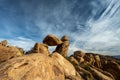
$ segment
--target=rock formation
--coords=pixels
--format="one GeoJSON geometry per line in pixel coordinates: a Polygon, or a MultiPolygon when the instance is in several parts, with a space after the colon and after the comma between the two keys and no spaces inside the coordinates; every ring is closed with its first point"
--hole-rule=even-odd
{"type": "Polygon", "coordinates": [[[62,70],[61,66],[53,59],[48,56],[47,56],[43,54],[31,54],[21,57],[19,57],[11,59],[10,60],[5,62],[1,64],[0,65],[0,80],[65,80],[64,72],[62,70]]]}
{"type": "Polygon", "coordinates": [[[76,60],[80,63],[84,62],[84,58],[83,58],[85,55],[86,54],[82,51],[75,51],[73,55],[70,56],[72,56],[76,59],[78,59],[76,60]]]}
{"type": "Polygon", "coordinates": [[[7,40],[4,40],[0,42],[1,45],[3,46],[7,46],[7,40]]]}
{"type": "Polygon", "coordinates": [[[60,54],[65,57],[67,57],[69,47],[70,43],[68,37],[67,36],[63,36],[61,39],[63,42],[61,44],[57,45],[57,46],[54,52],[58,52],[60,54]]]}
{"type": "Polygon", "coordinates": [[[61,39],[64,43],[64,41],[69,41],[69,40],[68,36],[64,35],[61,39]]]}
{"type": "Polygon", "coordinates": [[[55,36],[51,35],[47,35],[43,41],[43,43],[48,45],[51,46],[56,46],[62,43],[62,41],[58,38],[55,36]]]}
{"type": "Polygon", "coordinates": [[[61,55],[58,53],[56,52],[51,55],[51,56],[54,60],[58,62],[61,67],[62,68],[65,75],[65,77],[67,77],[76,78],[76,79],[73,80],[75,80],[78,78],[81,79],[81,77],[80,76],[76,76],[76,72],[77,73],[73,65],[61,55]]]}
{"type": "Polygon", "coordinates": [[[2,43],[1,41],[2,45],[0,45],[0,62],[2,62],[10,59],[15,57],[22,56],[24,54],[22,53],[21,53],[19,49],[13,46],[5,46],[7,45],[7,41],[2,41],[2,43]]]}
{"type": "Polygon", "coordinates": [[[95,59],[95,63],[94,64],[97,68],[101,68],[102,67],[101,62],[99,55],[95,55],[94,57],[95,59]]]}
{"type": "Polygon", "coordinates": [[[70,44],[69,39],[67,36],[63,36],[61,39],[61,40],[55,36],[51,35],[49,35],[43,40],[43,44],[38,43],[40,42],[35,43],[35,44],[31,50],[27,52],[28,54],[24,55],[24,50],[21,48],[16,47],[8,45],[7,46],[7,41],[5,40],[0,43],[0,80],[120,80],[120,60],[109,56],[105,56],[97,54],[90,53],[86,53],[82,51],[79,50],[74,52],[73,53],[70,57],[67,56],[68,52],[68,49],[70,44]],[[57,46],[53,53],[50,53],[50,51],[48,49],[49,46],[57,46]]]}
{"type": "Polygon", "coordinates": [[[69,43],[69,41],[67,41],[63,42],[63,43],[58,45],[55,50],[54,52],[57,52],[63,56],[66,57],[68,53],[69,43]]]}
{"type": "Polygon", "coordinates": [[[36,44],[35,42],[35,44],[31,51],[27,52],[30,54],[31,53],[38,53],[45,54],[49,55],[50,53],[48,49],[48,46],[45,44],[41,44],[37,42],[36,44]]]}

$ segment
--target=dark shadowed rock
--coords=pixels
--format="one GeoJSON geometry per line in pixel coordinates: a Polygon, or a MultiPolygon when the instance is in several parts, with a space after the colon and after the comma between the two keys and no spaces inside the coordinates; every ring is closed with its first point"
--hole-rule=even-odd
{"type": "Polygon", "coordinates": [[[69,41],[69,40],[68,36],[64,35],[61,39],[64,43],[64,41],[69,41]]]}

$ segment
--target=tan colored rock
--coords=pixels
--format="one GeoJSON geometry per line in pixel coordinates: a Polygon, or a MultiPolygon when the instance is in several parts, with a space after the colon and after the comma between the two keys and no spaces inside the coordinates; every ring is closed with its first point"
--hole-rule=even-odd
{"type": "Polygon", "coordinates": [[[94,64],[97,68],[101,68],[102,67],[101,62],[99,55],[96,55],[94,56],[95,60],[95,64],[94,64]]]}
{"type": "Polygon", "coordinates": [[[54,60],[58,62],[58,65],[59,63],[64,72],[66,77],[69,76],[76,76],[76,71],[73,65],[62,56],[58,53],[56,52],[51,55],[51,56],[54,60]]]}
{"type": "Polygon", "coordinates": [[[63,43],[57,46],[54,52],[57,52],[62,55],[62,56],[67,57],[69,46],[70,45],[69,41],[64,41],[63,43]]]}
{"type": "Polygon", "coordinates": [[[46,55],[42,54],[30,54],[25,56],[14,58],[12,59],[0,64],[0,80],[65,80],[64,72],[62,70],[61,66],[59,66],[59,64],[53,59],[46,55]]]}
{"type": "Polygon", "coordinates": [[[70,58],[70,62],[71,61],[73,65],[79,65],[79,63],[72,55],[70,58]]]}
{"type": "Polygon", "coordinates": [[[55,46],[61,44],[62,42],[60,39],[55,36],[51,35],[47,35],[43,41],[43,43],[48,45],[51,46],[55,46]]]}
{"type": "Polygon", "coordinates": [[[49,55],[50,53],[48,49],[48,46],[45,44],[41,44],[37,42],[37,44],[36,42],[33,48],[29,53],[39,53],[49,55]]]}
{"type": "Polygon", "coordinates": [[[2,40],[0,44],[4,46],[7,46],[7,42],[8,44],[7,40],[3,40],[3,42],[2,40]]]}
{"type": "Polygon", "coordinates": [[[85,53],[81,51],[75,51],[73,55],[76,60],[80,63],[84,62],[84,58],[83,58],[85,55],[85,53]]]}
{"type": "Polygon", "coordinates": [[[69,41],[69,40],[68,36],[64,35],[61,39],[64,43],[64,41],[69,41]]]}
{"type": "Polygon", "coordinates": [[[20,49],[15,48],[17,47],[11,46],[8,47],[0,45],[0,63],[9,59],[16,57],[22,56],[23,54],[18,50],[20,49]]]}
{"type": "Polygon", "coordinates": [[[91,73],[83,68],[79,66],[75,66],[76,69],[81,76],[82,76],[83,80],[95,80],[95,79],[91,73]]]}
{"type": "Polygon", "coordinates": [[[74,57],[77,57],[75,58],[80,57],[84,57],[85,55],[86,54],[82,51],[75,51],[74,53],[74,57]]]}
{"type": "Polygon", "coordinates": [[[96,68],[89,67],[90,71],[94,76],[97,80],[114,80],[114,79],[110,77],[105,75],[101,72],[95,69],[96,68]]]}

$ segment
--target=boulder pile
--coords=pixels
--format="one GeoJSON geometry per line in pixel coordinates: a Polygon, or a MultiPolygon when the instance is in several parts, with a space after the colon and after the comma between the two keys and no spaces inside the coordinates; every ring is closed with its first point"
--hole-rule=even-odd
{"type": "Polygon", "coordinates": [[[80,50],[73,52],[74,53],[70,56],[68,56],[68,52],[70,43],[68,36],[64,36],[60,39],[57,37],[53,35],[48,35],[43,39],[43,43],[36,42],[32,49],[24,54],[24,50],[21,48],[20,48],[13,46],[8,45],[8,44],[7,40],[5,40],[0,42],[0,80],[120,80],[120,60],[109,56],[105,56],[97,54],[89,53],[85,53],[85,52],[80,50]],[[56,46],[55,50],[51,53],[49,50],[49,46],[56,46]]]}

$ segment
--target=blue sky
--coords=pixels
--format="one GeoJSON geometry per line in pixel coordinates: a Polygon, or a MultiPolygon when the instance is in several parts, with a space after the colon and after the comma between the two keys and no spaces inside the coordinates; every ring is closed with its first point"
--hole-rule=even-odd
{"type": "Polygon", "coordinates": [[[120,0],[0,0],[0,41],[4,39],[8,40],[10,45],[11,44],[24,48],[25,50],[29,50],[34,44],[35,42],[39,42],[42,43],[43,38],[48,34],[52,34],[58,36],[59,38],[63,36],[64,35],[68,35],[70,38],[71,46],[70,44],[69,54],[76,50],[83,50],[89,52],[93,52],[108,55],[119,55],[120,53],[120,4],[120,0]]]}

